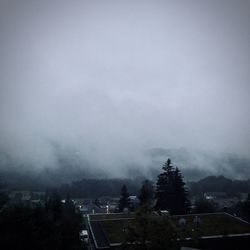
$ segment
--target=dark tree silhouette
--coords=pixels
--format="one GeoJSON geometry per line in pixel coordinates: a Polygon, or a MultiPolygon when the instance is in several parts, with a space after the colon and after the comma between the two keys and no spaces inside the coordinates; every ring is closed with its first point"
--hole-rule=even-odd
{"type": "Polygon", "coordinates": [[[0,192],[0,211],[2,209],[4,205],[8,202],[9,199],[6,193],[2,192],[0,192]]]}
{"type": "Polygon", "coordinates": [[[248,197],[246,201],[242,202],[242,212],[244,217],[249,221],[250,221],[250,194],[248,194],[248,197]]]}
{"type": "Polygon", "coordinates": [[[11,250],[15,249],[38,250],[76,250],[85,249],[79,238],[79,232],[81,229],[82,217],[76,210],[72,201],[66,199],[66,203],[59,207],[62,216],[58,217],[53,215],[58,209],[58,205],[57,198],[50,199],[50,204],[45,207],[38,205],[37,207],[33,208],[29,206],[19,205],[6,207],[1,210],[0,217],[0,249],[11,250]]]}
{"type": "Polygon", "coordinates": [[[166,250],[164,249],[175,250],[180,249],[177,239],[177,234],[176,230],[171,222],[167,216],[163,216],[159,217],[157,216],[153,216],[149,211],[145,211],[144,208],[141,208],[136,212],[134,221],[129,222],[125,231],[125,240],[123,244],[122,249],[146,250],[166,250]]]}
{"type": "Polygon", "coordinates": [[[175,213],[178,214],[186,214],[190,209],[191,204],[188,198],[188,193],[185,187],[185,183],[183,180],[183,179],[182,175],[180,171],[176,166],[174,173],[174,183],[175,199],[175,213]]]}
{"type": "Polygon", "coordinates": [[[141,189],[139,190],[138,199],[140,200],[140,204],[141,206],[145,206],[149,208],[153,205],[154,197],[154,188],[152,184],[149,180],[145,180],[142,185],[141,189]]]}
{"type": "Polygon", "coordinates": [[[182,176],[180,171],[177,167],[173,167],[170,158],[165,163],[162,169],[165,170],[158,177],[156,188],[156,209],[167,210],[173,214],[184,214],[188,212],[190,205],[190,203],[187,196],[188,196],[187,190],[185,188],[185,184],[182,176]]]}
{"type": "Polygon", "coordinates": [[[212,213],[217,211],[218,209],[216,205],[213,201],[209,201],[203,198],[198,200],[195,203],[195,208],[193,212],[198,213],[212,213]]]}
{"type": "Polygon", "coordinates": [[[123,185],[121,189],[119,204],[119,210],[121,213],[124,209],[125,208],[129,208],[130,199],[129,198],[129,194],[127,190],[127,186],[125,185],[123,185]]]}

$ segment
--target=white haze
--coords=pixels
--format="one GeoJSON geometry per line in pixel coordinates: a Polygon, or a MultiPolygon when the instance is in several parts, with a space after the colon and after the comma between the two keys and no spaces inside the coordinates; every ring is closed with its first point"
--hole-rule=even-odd
{"type": "Polygon", "coordinates": [[[233,1],[229,0],[151,1],[86,1],[74,0],[68,1],[0,0],[0,151],[9,154],[20,162],[29,163],[35,167],[54,166],[57,162],[53,146],[54,142],[65,150],[69,149],[81,157],[104,167],[109,171],[118,173],[120,168],[127,162],[137,162],[144,166],[144,160],[139,154],[153,147],[172,148],[184,147],[190,150],[208,150],[248,155],[250,151],[250,76],[250,1],[246,0],[233,1]]]}

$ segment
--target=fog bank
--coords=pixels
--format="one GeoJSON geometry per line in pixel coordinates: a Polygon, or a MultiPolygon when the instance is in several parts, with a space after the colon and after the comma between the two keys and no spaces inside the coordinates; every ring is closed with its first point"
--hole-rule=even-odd
{"type": "Polygon", "coordinates": [[[94,166],[116,175],[122,175],[128,165],[149,166],[148,160],[142,152],[152,148],[185,148],[195,152],[199,150],[248,156],[250,151],[250,84],[249,26],[250,20],[250,2],[246,0],[234,1],[229,0],[209,1],[92,1],[61,1],[1,0],[0,5],[0,151],[21,163],[35,169],[47,167],[55,168],[59,165],[56,147],[66,154],[75,155],[94,166]]]}

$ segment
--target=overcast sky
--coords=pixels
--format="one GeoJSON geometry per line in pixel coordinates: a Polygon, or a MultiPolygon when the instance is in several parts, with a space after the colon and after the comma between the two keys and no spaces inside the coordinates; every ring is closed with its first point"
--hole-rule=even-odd
{"type": "Polygon", "coordinates": [[[10,153],[14,156],[29,159],[36,163],[49,164],[53,156],[52,142],[75,151],[82,155],[91,157],[101,161],[110,163],[128,158],[140,151],[155,147],[197,149],[250,154],[250,0],[202,0],[146,1],[70,0],[66,1],[0,0],[0,143],[1,151],[10,153]]]}

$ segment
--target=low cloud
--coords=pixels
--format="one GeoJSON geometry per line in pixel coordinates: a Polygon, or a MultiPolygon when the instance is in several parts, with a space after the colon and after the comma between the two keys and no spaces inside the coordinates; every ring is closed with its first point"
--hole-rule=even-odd
{"type": "Polygon", "coordinates": [[[82,158],[115,175],[122,174],[126,165],[134,163],[144,167],[149,164],[142,152],[155,147],[170,148],[179,148],[184,147],[190,150],[212,150],[219,153],[227,152],[242,155],[248,155],[250,150],[249,108],[250,104],[249,69],[249,2],[244,0],[211,2],[197,1],[132,1],[38,1],[0,1],[0,150],[17,160],[35,168],[56,167],[59,162],[53,145],[59,145],[63,152],[73,152],[82,158]]]}

